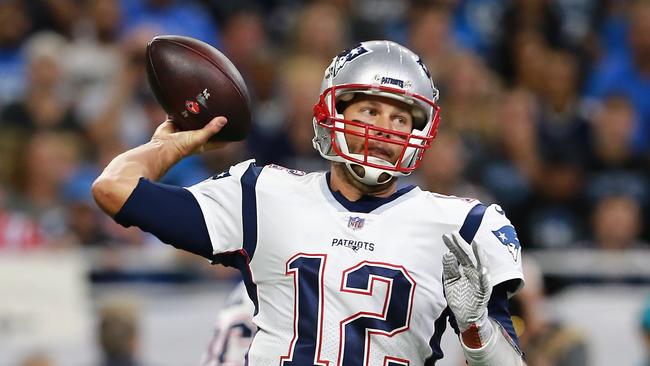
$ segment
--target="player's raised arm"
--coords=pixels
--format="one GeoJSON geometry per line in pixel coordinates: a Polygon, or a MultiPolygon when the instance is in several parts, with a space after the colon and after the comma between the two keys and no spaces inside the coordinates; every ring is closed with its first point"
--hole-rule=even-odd
{"type": "Polygon", "coordinates": [[[487,265],[487,258],[485,254],[476,242],[472,242],[472,248],[476,263],[475,265],[470,258],[460,246],[467,244],[458,232],[443,235],[443,241],[450,251],[443,256],[443,283],[448,304],[454,315],[460,331],[462,348],[469,365],[476,366],[525,366],[521,353],[498,322],[488,316],[488,304],[492,291],[492,286],[487,265]]]}
{"type": "MultiPolygon", "coordinates": [[[[120,154],[111,161],[93,184],[92,190],[93,196],[100,208],[110,216],[114,216],[122,207],[137,185],[140,178],[146,178],[152,180],[158,180],[175,164],[183,158],[196,152],[208,149],[207,143],[209,138],[220,131],[227,121],[224,117],[216,117],[200,130],[178,131],[174,124],[169,120],[162,123],[157,129],[149,142],[120,154]]],[[[209,145],[213,147],[217,145],[209,145]]]]}

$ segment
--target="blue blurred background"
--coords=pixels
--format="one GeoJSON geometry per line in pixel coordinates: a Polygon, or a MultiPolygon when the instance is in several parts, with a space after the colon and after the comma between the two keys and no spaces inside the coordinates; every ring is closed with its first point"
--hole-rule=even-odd
{"type": "MultiPolygon", "coordinates": [[[[406,180],[438,193],[477,197],[485,203],[500,203],[516,227],[526,258],[527,288],[513,300],[513,312],[530,365],[647,365],[646,348],[650,342],[650,317],[645,300],[650,291],[650,2],[646,0],[330,0],[202,1],[144,0],[0,0],[0,365],[48,366],[57,365],[117,365],[103,361],[110,352],[124,352],[131,365],[196,365],[209,340],[212,322],[227,291],[238,281],[238,274],[173,250],[137,229],[123,229],[100,212],[90,197],[90,184],[116,154],[147,141],[165,115],[147,86],[144,64],[145,44],[156,34],[182,34],[202,39],[224,52],[243,74],[253,99],[254,131],[246,141],[182,161],[164,179],[166,183],[189,186],[245,158],[311,171],[328,167],[312,147],[311,113],[325,68],[335,54],[361,40],[392,39],[422,55],[441,94],[442,127],[420,170],[406,180]]],[[[452,335],[448,338],[452,348],[442,365],[463,365],[452,335]]]]}

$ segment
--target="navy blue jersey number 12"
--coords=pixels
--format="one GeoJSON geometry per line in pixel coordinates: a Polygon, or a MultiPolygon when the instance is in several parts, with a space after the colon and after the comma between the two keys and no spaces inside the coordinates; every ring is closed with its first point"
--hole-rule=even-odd
{"type": "MultiPolygon", "coordinates": [[[[362,296],[373,296],[374,282],[383,282],[388,287],[381,312],[376,313],[361,311],[340,321],[340,339],[338,359],[336,365],[343,366],[365,366],[370,350],[370,337],[375,336],[392,336],[409,328],[413,294],[416,284],[404,267],[385,263],[364,261],[346,270],[342,274],[340,291],[358,294],[362,296]]],[[[327,256],[323,254],[308,254],[300,253],[291,258],[287,263],[287,275],[294,275],[294,336],[287,356],[281,357],[281,366],[330,365],[329,361],[322,360],[320,354],[322,342],[322,322],[324,313],[323,278],[327,256]]],[[[389,366],[408,365],[410,361],[384,354],[384,364],[389,366]]]]}

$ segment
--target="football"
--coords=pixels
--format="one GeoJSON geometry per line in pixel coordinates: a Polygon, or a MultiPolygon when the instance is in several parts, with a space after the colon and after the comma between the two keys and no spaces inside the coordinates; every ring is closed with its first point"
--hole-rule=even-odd
{"type": "Polygon", "coordinates": [[[251,121],[250,97],[242,76],[230,60],[222,53],[210,45],[194,38],[172,35],[155,36],[148,44],[146,50],[146,64],[148,80],[153,93],[174,124],[181,130],[191,130],[200,129],[216,116],[224,116],[229,120],[221,131],[211,138],[211,141],[239,141],[245,139],[250,129],[251,121]]]}

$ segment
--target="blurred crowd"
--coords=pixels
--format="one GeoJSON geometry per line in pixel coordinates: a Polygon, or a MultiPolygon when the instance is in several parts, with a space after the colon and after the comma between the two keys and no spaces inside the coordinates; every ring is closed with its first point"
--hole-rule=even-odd
{"type": "Polygon", "coordinates": [[[99,212],[90,195],[90,184],[103,167],[119,152],[147,141],[165,115],[150,91],[146,79],[144,52],[148,40],[157,34],[182,34],[202,39],[224,52],[244,75],[253,101],[254,129],[248,140],[211,153],[184,160],[165,177],[165,183],[191,185],[238,161],[254,157],[262,164],[271,162],[307,171],[327,168],[312,146],[311,115],[325,68],[335,54],[361,40],[390,39],[405,44],[423,57],[441,94],[442,121],[440,131],[419,172],[405,180],[440,193],[476,197],[487,203],[498,202],[510,216],[525,248],[555,249],[581,247],[611,250],[648,247],[650,232],[647,225],[650,202],[650,1],[511,0],[339,0],[323,1],[289,0],[242,1],[108,0],[3,0],[0,6],[0,251],[26,251],[34,248],[139,247],[156,241],[136,229],[123,229],[99,212]]]}
{"type": "MultiPolygon", "coordinates": [[[[440,193],[480,198],[484,203],[499,203],[512,219],[524,248],[546,249],[587,248],[615,251],[650,247],[650,143],[650,0],[585,0],[237,0],[1,0],[0,9],[0,254],[38,249],[69,250],[88,248],[110,251],[151,246],[160,250],[156,239],[136,229],[124,229],[100,212],[90,197],[90,184],[109,160],[122,151],[146,142],[165,115],[150,91],[146,79],[144,51],[147,43],[156,34],[179,34],[198,38],[217,47],[231,59],[246,80],[252,99],[254,126],[248,140],[181,162],[164,177],[165,183],[188,186],[200,181],[238,161],[255,157],[260,164],[274,163],[308,171],[328,168],[312,147],[312,110],[326,66],[336,53],[366,39],[392,39],[409,47],[423,57],[441,94],[442,126],[419,171],[403,181],[440,193]]],[[[529,323],[529,334],[521,339],[532,345],[557,331],[570,338],[572,334],[524,309],[539,300],[542,287],[534,279],[521,296],[522,316],[529,323]]],[[[106,254],[97,266],[116,270],[130,261],[106,254]]],[[[582,357],[584,346],[577,340],[571,356],[582,357]]],[[[180,255],[172,263],[182,266],[189,258],[180,255]]],[[[37,359],[28,365],[46,365],[37,359]]]]}

